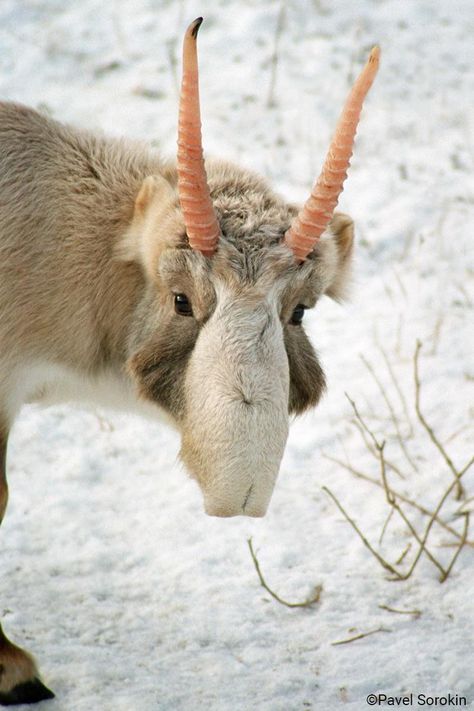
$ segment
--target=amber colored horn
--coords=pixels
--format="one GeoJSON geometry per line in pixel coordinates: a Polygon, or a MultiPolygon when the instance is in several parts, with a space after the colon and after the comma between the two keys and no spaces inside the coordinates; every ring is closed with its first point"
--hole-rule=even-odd
{"type": "Polygon", "coordinates": [[[202,148],[199,96],[197,50],[197,34],[203,18],[197,18],[188,28],[185,34],[183,46],[183,69],[179,111],[177,168],[179,198],[190,246],[209,257],[215,252],[220,235],[220,229],[212,203],[204,164],[202,148]]]}
{"type": "Polygon", "coordinates": [[[340,116],[337,126],[320,175],[312,190],[311,195],[285,235],[285,242],[292,250],[299,261],[304,261],[316,244],[331,220],[340,195],[350,162],[356,131],[365,97],[372,84],[379,66],[380,48],[374,47],[364,68],[355,82],[340,116]]]}

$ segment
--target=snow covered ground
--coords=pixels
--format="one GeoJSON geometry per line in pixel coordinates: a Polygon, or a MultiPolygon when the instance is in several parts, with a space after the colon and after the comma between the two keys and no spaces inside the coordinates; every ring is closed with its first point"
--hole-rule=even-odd
{"type": "MultiPolygon", "coordinates": [[[[339,206],[354,217],[357,227],[357,256],[352,301],[342,307],[324,299],[306,321],[328,376],[328,393],[317,410],[294,423],[270,510],[264,520],[218,520],[204,516],[200,493],[177,462],[178,436],[154,423],[118,414],[68,407],[24,409],[14,429],[9,452],[10,505],[1,531],[0,612],[7,634],[37,655],[43,676],[58,697],[43,707],[52,711],[197,711],[290,711],[368,708],[367,694],[462,695],[474,706],[474,547],[465,545],[446,583],[425,555],[408,581],[392,582],[321,487],[328,486],[374,545],[393,563],[412,542],[400,570],[407,570],[418,546],[397,514],[390,519],[381,548],[377,543],[389,510],[382,490],[350,473],[347,466],[380,480],[379,464],[354,424],[348,393],[404,478],[388,467],[388,481],[399,492],[433,510],[453,475],[415,415],[413,359],[417,338],[423,342],[419,360],[422,410],[459,470],[472,454],[473,387],[472,236],[474,225],[474,57],[472,0],[294,0],[290,2],[123,0],[2,0],[0,7],[0,97],[47,108],[59,120],[160,143],[164,154],[174,154],[180,45],[184,28],[196,15],[205,15],[200,42],[204,137],[207,154],[224,155],[264,174],[290,199],[304,200],[319,168],[348,87],[375,41],[382,46],[382,68],[366,103],[350,175],[339,206]],[[319,583],[323,588],[319,605],[293,610],[276,603],[260,585],[245,541],[252,536],[266,580],[286,600],[303,600],[319,583]],[[379,388],[360,355],[372,366],[394,409],[401,439],[379,388]],[[332,643],[381,628],[385,630],[341,646],[332,643]],[[383,606],[420,614],[399,614],[383,606]]],[[[455,552],[453,536],[435,524],[429,548],[445,567],[455,552]]],[[[460,532],[465,518],[453,516],[460,503],[451,497],[443,510],[446,521],[460,532]]],[[[404,509],[417,530],[423,531],[428,518],[407,505],[404,509]]],[[[474,472],[463,477],[467,496],[474,496],[474,472]]]]}

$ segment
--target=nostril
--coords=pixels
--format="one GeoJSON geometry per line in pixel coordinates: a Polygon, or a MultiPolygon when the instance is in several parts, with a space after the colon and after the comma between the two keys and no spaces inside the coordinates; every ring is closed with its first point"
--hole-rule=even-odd
{"type": "Polygon", "coordinates": [[[251,398],[239,387],[238,386],[235,390],[238,398],[238,402],[240,402],[246,405],[250,406],[254,404],[251,398]]]}

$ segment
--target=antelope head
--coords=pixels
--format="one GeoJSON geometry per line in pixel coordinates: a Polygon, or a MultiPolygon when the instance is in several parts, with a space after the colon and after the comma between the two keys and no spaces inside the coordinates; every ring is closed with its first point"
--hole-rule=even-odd
{"type": "Polygon", "coordinates": [[[352,219],[334,212],[345,179],[363,101],[378,69],[379,51],[375,48],[351,91],[340,118],[321,173],[305,205],[300,210],[274,194],[263,179],[233,165],[218,161],[204,161],[202,152],[196,39],[201,17],[192,23],[184,36],[183,75],[180,102],[177,166],[145,180],[135,203],[135,213],[127,238],[128,250],[134,252],[146,276],[146,296],[137,311],[137,322],[130,346],[129,370],[143,395],[165,409],[182,434],[181,458],[202,489],[206,512],[214,516],[265,515],[287,440],[289,415],[300,413],[317,403],[324,389],[324,375],[302,326],[303,314],[325,293],[337,299],[341,296],[349,267],[353,237],[352,219]]]}

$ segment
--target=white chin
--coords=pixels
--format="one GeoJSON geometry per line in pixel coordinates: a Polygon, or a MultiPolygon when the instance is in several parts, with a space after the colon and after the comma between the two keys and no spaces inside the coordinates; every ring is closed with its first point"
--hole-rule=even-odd
{"type": "Polygon", "coordinates": [[[207,515],[225,518],[238,516],[257,517],[261,517],[265,516],[272,493],[272,490],[266,496],[259,496],[255,494],[252,487],[250,491],[244,498],[237,500],[224,500],[215,496],[209,495],[205,495],[204,500],[204,507],[207,515]]]}

